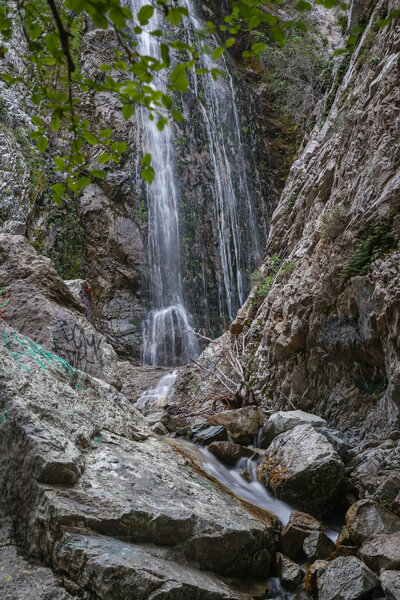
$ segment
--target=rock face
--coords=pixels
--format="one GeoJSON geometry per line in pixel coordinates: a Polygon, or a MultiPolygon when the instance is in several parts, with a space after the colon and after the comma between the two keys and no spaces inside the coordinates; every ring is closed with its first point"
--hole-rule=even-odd
{"type": "MultiPolygon", "coordinates": [[[[3,458],[0,471],[1,501],[3,509],[13,516],[16,540],[29,556],[41,556],[46,564],[64,572],[79,589],[83,588],[99,598],[109,598],[109,593],[127,598],[176,597],[186,593],[195,598],[241,598],[216,577],[199,572],[198,567],[227,575],[266,577],[275,547],[273,518],[268,525],[251,515],[235,500],[190,467],[187,459],[168,443],[153,437],[146,421],[116,389],[73,368],[49,353],[15,352],[2,343],[0,347],[0,444],[3,458]]],[[[17,333],[0,320],[1,338],[12,339],[17,333]]]]}
{"type": "Polygon", "coordinates": [[[297,508],[317,513],[326,512],[332,505],[343,488],[344,480],[344,465],[339,456],[324,436],[320,434],[310,425],[300,425],[276,437],[269,447],[259,469],[260,480],[266,487],[270,487],[279,499],[293,503],[297,508]]]}
{"type": "Polygon", "coordinates": [[[335,560],[330,563],[324,568],[318,571],[317,579],[318,593],[319,600],[356,600],[366,597],[368,593],[378,588],[380,584],[379,580],[361,561],[354,557],[343,557],[335,560]]]}
{"type": "Polygon", "coordinates": [[[371,540],[377,536],[385,534],[386,535],[392,534],[400,531],[400,518],[396,517],[392,512],[380,504],[372,500],[360,500],[352,505],[348,510],[346,514],[346,527],[351,538],[355,544],[360,545],[371,540]]]}
{"type": "MultiPolygon", "coordinates": [[[[38,255],[32,246],[21,236],[0,234],[0,280],[12,294],[13,299],[7,306],[6,315],[7,321],[22,334],[30,337],[49,351],[61,357],[75,368],[105,379],[111,379],[117,363],[117,356],[113,348],[85,317],[86,307],[70,290],[64,281],[57,274],[49,258],[38,255]]],[[[13,351],[21,351],[22,344],[13,341],[13,351]]]]}
{"type": "MultiPolygon", "coordinates": [[[[370,456],[369,467],[364,469],[358,459],[363,444],[371,439],[383,445],[390,435],[399,430],[399,391],[400,363],[397,342],[397,323],[400,305],[399,290],[399,157],[396,150],[400,132],[398,71],[399,43],[398,24],[394,21],[386,28],[378,29],[372,25],[387,8],[382,0],[366,7],[367,24],[353,54],[335,65],[335,82],[315,115],[316,126],[306,137],[293,165],[278,207],[273,216],[261,277],[241,312],[235,328],[248,330],[246,339],[255,394],[268,402],[268,409],[283,410],[293,407],[320,415],[334,428],[344,433],[347,439],[359,445],[351,460],[357,471],[357,485],[361,495],[370,495],[383,483],[388,469],[395,471],[399,453],[399,438],[390,440],[391,447],[372,453],[379,461],[370,456]]],[[[200,373],[190,368],[185,381],[179,383],[185,403],[198,408],[209,395],[200,373]]]]}

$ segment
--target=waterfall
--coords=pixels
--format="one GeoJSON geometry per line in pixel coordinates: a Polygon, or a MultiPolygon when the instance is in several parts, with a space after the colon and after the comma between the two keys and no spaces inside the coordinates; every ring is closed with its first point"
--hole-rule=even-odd
{"type": "MultiPolygon", "coordinates": [[[[148,256],[150,271],[150,302],[152,307],[144,324],[142,357],[144,363],[152,365],[181,365],[198,355],[198,344],[191,325],[191,319],[184,305],[181,276],[179,249],[178,195],[174,166],[174,150],[171,126],[167,124],[162,131],[158,130],[155,121],[150,121],[143,110],[142,115],[143,141],[143,151],[151,153],[155,176],[154,182],[146,187],[149,229],[148,236],[148,256]]],[[[145,30],[138,37],[138,50],[141,54],[161,58],[159,41],[145,30]]],[[[160,14],[157,10],[148,28],[151,31],[162,26],[160,14]]],[[[146,4],[146,0],[132,0],[132,6],[135,13],[146,4]]],[[[165,90],[165,85],[161,78],[155,81],[155,87],[165,90]]]]}
{"type": "MultiPolygon", "coordinates": [[[[191,92],[199,99],[200,117],[207,142],[212,182],[209,189],[212,197],[213,224],[212,231],[207,232],[217,256],[216,276],[219,314],[221,318],[232,320],[245,299],[249,289],[248,276],[261,258],[261,244],[246,169],[245,155],[241,137],[241,128],[233,83],[227,60],[221,57],[218,66],[226,75],[215,82],[210,73],[198,77],[191,72],[191,92]]],[[[176,131],[170,123],[160,132],[143,111],[142,116],[143,151],[151,153],[156,176],[152,185],[146,185],[148,216],[148,247],[150,308],[143,330],[142,362],[153,365],[183,365],[199,353],[197,339],[192,330],[192,319],[186,306],[195,304],[190,282],[186,282],[185,295],[182,280],[182,258],[180,254],[180,241],[179,220],[182,203],[182,189],[177,175],[176,152],[176,131]]],[[[183,0],[190,14],[182,28],[191,46],[197,43],[195,32],[205,27],[193,0],[183,0]]],[[[159,40],[144,30],[138,37],[138,52],[160,58],[159,40]]],[[[203,322],[209,322],[206,274],[211,268],[204,269],[204,258],[201,267],[203,282],[201,291],[203,322]]],[[[156,11],[148,26],[149,31],[162,28],[165,23],[160,11],[156,11]]],[[[200,57],[200,66],[209,69],[216,67],[210,56],[205,54],[200,57]]],[[[189,127],[192,117],[183,94],[182,109],[189,127]]],[[[147,0],[132,0],[132,8],[136,13],[147,0]]],[[[165,90],[165,85],[161,79],[153,81],[156,88],[165,90]]]]}

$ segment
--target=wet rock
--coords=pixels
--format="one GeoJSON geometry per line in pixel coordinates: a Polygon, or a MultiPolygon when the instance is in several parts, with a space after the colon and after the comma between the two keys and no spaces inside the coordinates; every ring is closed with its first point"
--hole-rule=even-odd
{"type": "Polygon", "coordinates": [[[177,565],[166,550],[162,551],[147,546],[135,545],[103,536],[78,534],[73,532],[66,532],[61,540],[54,547],[54,563],[56,568],[67,573],[83,587],[88,588],[99,598],[124,598],[124,600],[142,600],[168,598],[188,598],[195,600],[239,600],[241,596],[236,594],[226,585],[211,575],[200,572],[189,566],[177,565]]]}
{"type": "Polygon", "coordinates": [[[400,570],[400,531],[392,534],[383,534],[376,537],[362,545],[359,552],[360,557],[369,568],[377,572],[380,570],[400,570]]]}
{"type": "Polygon", "coordinates": [[[282,530],[279,547],[281,552],[286,556],[294,560],[296,560],[303,556],[303,545],[304,541],[311,532],[323,532],[324,527],[318,520],[307,514],[296,510],[291,513],[288,523],[282,530]]]}
{"type": "Polygon", "coordinates": [[[400,571],[395,571],[389,570],[381,572],[380,577],[381,585],[383,590],[386,595],[387,600],[400,600],[400,571]]]}
{"type": "Polygon", "coordinates": [[[214,441],[223,441],[227,440],[227,432],[223,426],[214,426],[205,421],[204,421],[193,427],[188,435],[188,438],[195,443],[205,446],[210,444],[214,441]]]}
{"type": "Polygon", "coordinates": [[[151,426],[151,429],[155,434],[160,435],[168,435],[168,433],[169,433],[167,429],[163,424],[162,422],[156,422],[155,424],[151,426]]]}
{"type": "Polygon", "coordinates": [[[223,426],[229,434],[235,443],[246,445],[251,443],[258,432],[264,421],[263,412],[257,407],[250,406],[239,409],[227,411],[213,415],[208,418],[208,423],[214,426],[223,426]]]}
{"type": "Polygon", "coordinates": [[[320,560],[313,563],[307,570],[305,581],[305,588],[307,592],[310,596],[315,597],[318,595],[318,590],[317,583],[318,573],[322,571],[329,563],[325,560],[320,560]]]}
{"type": "Polygon", "coordinates": [[[229,465],[234,465],[242,458],[251,458],[260,456],[253,449],[228,441],[215,441],[208,446],[208,450],[218,458],[222,462],[229,465]]]}
{"type": "MultiPolygon", "coordinates": [[[[106,598],[105,586],[110,576],[123,598],[139,598],[141,576],[137,564],[153,565],[156,580],[164,586],[163,591],[179,589],[190,598],[236,598],[219,582],[212,597],[210,585],[198,568],[214,571],[225,575],[264,577],[268,574],[271,559],[276,550],[274,519],[262,521],[246,511],[242,504],[192,467],[192,463],[172,442],[154,437],[145,419],[129,402],[111,386],[86,374],[74,379],[75,373],[51,363],[44,367],[30,355],[15,356],[0,343],[0,451],[4,459],[0,464],[0,482],[2,502],[13,517],[18,538],[28,555],[40,556],[49,567],[56,564],[79,586],[83,586],[91,594],[106,598]],[[38,481],[34,470],[44,461],[62,466],[73,464],[79,469],[79,479],[68,486],[38,481]],[[188,574],[184,565],[189,561],[197,566],[188,574]],[[60,546],[61,530],[65,535],[65,547],[60,546]],[[152,545],[155,555],[149,556],[148,545],[152,545]],[[69,538],[66,531],[77,537],[69,538]]],[[[13,330],[0,319],[0,332],[12,336],[13,330]]]]}
{"type": "Polygon", "coordinates": [[[368,593],[378,589],[380,585],[379,579],[374,574],[371,570],[358,559],[354,557],[344,557],[335,559],[318,572],[317,579],[318,596],[319,600],[357,600],[366,597],[368,593]]]}
{"type": "Polygon", "coordinates": [[[160,422],[162,422],[165,426],[169,419],[169,415],[166,413],[162,411],[156,411],[158,412],[151,413],[145,416],[146,420],[150,426],[150,427],[160,422]]]}
{"type": "Polygon", "coordinates": [[[314,561],[318,559],[323,559],[328,558],[335,548],[335,544],[324,532],[318,531],[312,531],[305,539],[303,543],[303,549],[306,556],[309,561],[314,561]]]}
{"type": "Polygon", "coordinates": [[[352,546],[353,544],[348,530],[346,526],[343,526],[336,541],[336,546],[337,548],[341,546],[352,546]]]}
{"type": "Polygon", "coordinates": [[[391,505],[395,504],[395,508],[397,508],[396,499],[399,494],[400,486],[400,474],[397,470],[386,474],[377,489],[374,495],[374,499],[378,501],[382,501],[391,505]]]}
{"type": "Polygon", "coordinates": [[[4,548],[0,548],[0,596],[2,600],[72,600],[76,597],[69,594],[56,579],[50,569],[38,566],[28,563],[25,559],[18,555],[15,546],[9,546],[4,548]]]}
{"type": "Polygon", "coordinates": [[[294,504],[297,508],[315,513],[322,513],[327,512],[337,499],[344,486],[344,465],[338,454],[324,436],[320,434],[310,425],[300,425],[276,437],[269,447],[259,469],[259,477],[262,484],[272,489],[278,498],[294,504]]]}
{"type": "Polygon", "coordinates": [[[318,427],[318,432],[325,436],[332,445],[335,450],[343,461],[346,462],[349,460],[349,456],[348,452],[350,445],[343,440],[340,432],[326,427],[318,427]]]}
{"type": "Polygon", "coordinates": [[[302,577],[302,571],[300,566],[281,553],[277,553],[276,558],[277,574],[282,584],[286,587],[290,589],[294,589],[298,586],[301,581],[302,577]]]}
{"type": "Polygon", "coordinates": [[[276,436],[299,425],[310,425],[316,428],[324,427],[327,424],[325,420],[315,415],[299,410],[295,410],[291,411],[280,411],[270,416],[263,428],[260,435],[260,448],[267,448],[276,436]]]}
{"type": "Polygon", "coordinates": [[[382,534],[391,534],[400,531],[400,518],[376,501],[368,499],[364,499],[356,502],[349,508],[346,514],[346,526],[350,536],[355,544],[360,545],[382,534]]]}

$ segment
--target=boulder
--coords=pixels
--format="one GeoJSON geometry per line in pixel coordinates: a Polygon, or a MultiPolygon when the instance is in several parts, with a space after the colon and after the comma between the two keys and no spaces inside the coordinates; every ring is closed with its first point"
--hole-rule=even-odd
{"type": "Polygon", "coordinates": [[[208,445],[215,441],[223,441],[227,440],[227,432],[223,426],[211,425],[206,421],[203,421],[192,428],[187,437],[194,443],[204,446],[208,445]]]}
{"type": "Polygon", "coordinates": [[[242,458],[258,458],[259,454],[252,449],[245,446],[242,446],[233,442],[225,441],[215,441],[208,446],[208,450],[222,462],[229,465],[234,465],[242,458]]]}
{"type": "Polygon", "coordinates": [[[345,468],[340,457],[325,437],[319,433],[310,425],[300,425],[281,434],[274,439],[267,451],[259,469],[259,477],[262,484],[272,489],[278,498],[293,504],[297,508],[319,514],[325,513],[334,505],[343,489],[345,468]]]}
{"type": "Polygon", "coordinates": [[[318,597],[319,600],[357,600],[366,597],[368,593],[379,588],[380,584],[379,580],[370,569],[354,556],[337,558],[333,561],[328,563],[324,568],[318,571],[317,579],[318,597]]]}
{"type": "Polygon", "coordinates": [[[54,564],[57,569],[66,573],[83,588],[89,589],[99,599],[120,598],[127,600],[160,600],[166,598],[189,598],[193,600],[239,600],[241,596],[235,593],[225,584],[212,575],[201,572],[187,565],[179,565],[172,561],[168,552],[155,549],[150,546],[128,543],[108,537],[98,535],[78,534],[74,532],[66,531],[54,547],[54,564]]]}
{"type": "Polygon", "coordinates": [[[377,572],[381,570],[400,570],[400,531],[390,534],[382,534],[363,544],[359,552],[359,556],[368,567],[377,572]]]}
{"type": "Polygon", "coordinates": [[[280,411],[270,416],[260,433],[260,437],[259,444],[261,448],[267,448],[276,436],[299,425],[305,425],[307,424],[317,428],[323,427],[327,425],[326,421],[320,417],[300,410],[295,410],[291,411],[280,411]]]}
{"type": "Polygon", "coordinates": [[[395,515],[389,510],[374,500],[368,499],[362,499],[351,505],[346,514],[346,524],[350,537],[356,545],[360,545],[382,534],[391,534],[400,531],[400,518],[395,515]]]}
{"type": "MultiPolygon", "coordinates": [[[[32,339],[46,350],[62,358],[73,367],[111,382],[117,366],[117,355],[104,336],[100,334],[86,318],[87,307],[74,294],[56,271],[51,260],[47,257],[38,255],[35,250],[23,236],[0,234],[0,281],[11,291],[13,299],[7,306],[7,322],[21,334],[32,339]]],[[[12,341],[16,352],[24,352],[22,335],[12,341]]]]}
{"type": "MultiPolygon", "coordinates": [[[[105,600],[110,597],[107,586],[111,586],[115,598],[146,598],[143,589],[154,597],[231,598],[241,597],[214,576],[210,578],[198,570],[209,570],[226,575],[266,577],[275,549],[275,519],[264,514],[261,520],[247,511],[241,503],[191,466],[192,462],[172,442],[154,437],[145,419],[124,396],[109,385],[77,370],[47,354],[19,353],[0,343],[0,449],[3,459],[0,464],[0,487],[2,491],[2,503],[13,518],[19,543],[28,556],[40,557],[44,563],[70,577],[76,585],[84,587],[89,594],[105,600]]],[[[0,340],[11,339],[15,332],[0,319],[0,340]]]]}
{"type": "Polygon", "coordinates": [[[296,589],[301,581],[302,577],[302,571],[300,566],[282,554],[278,552],[276,555],[276,560],[277,574],[282,584],[289,589],[296,589]]]}
{"type": "Polygon", "coordinates": [[[308,594],[313,597],[317,597],[318,593],[318,589],[317,584],[318,573],[323,571],[322,570],[328,565],[328,561],[324,560],[319,560],[310,565],[307,570],[305,580],[305,589],[308,594]]]}
{"type": "Polygon", "coordinates": [[[305,539],[303,543],[303,549],[308,561],[314,561],[318,559],[325,559],[329,557],[331,553],[335,550],[335,544],[324,532],[320,531],[312,531],[305,539]]]}
{"type": "Polygon", "coordinates": [[[279,547],[281,552],[288,557],[294,560],[296,560],[303,557],[303,544],[308,535],[313,532],[323,532],[324,528],[322,524],[318,520],[307,514],[296,510],[292,512],[286,525],[283,529],[281,535],[279,547]]]}
{"type": "Polygon", "coordinates": [[[226,411],[213,415],[208,418],[208,423],[214,426],[223,426],[229,434],[234,442],[239,444],[246,445],[251,443],[264,422],[263,412],[257,407],[249,406],[239,409],[226,411]]]}
{"type": "Polygon", "coordinates": [[[389,570],[381,572],[380,577],[381,585],[384,592],[387,600],[400,600],[400,571],[395,571],[389,570]]]}

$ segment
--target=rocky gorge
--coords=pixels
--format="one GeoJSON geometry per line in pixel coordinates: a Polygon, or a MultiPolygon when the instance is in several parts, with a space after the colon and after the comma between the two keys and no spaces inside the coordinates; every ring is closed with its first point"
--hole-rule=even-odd
{"type": "MultiPolygon", "coordinates": [[[[2,83],[0,113],[2,141],[0,261],[0,597],[9,600],[129,600],[252,600],[281,599],[363,600],[400,598],[400,451],[398,335],[399,149],[400,32],[397,18],[380,28],[376,23],[400,6],[394,1],[353,1],[346,14],[347,28],[362,24],[353,51],[330,60],[326,79],[302,129],[284,111],[272,70],[272,48],[244,62],[233,54],[226,60],[230,86],[188,93],[185,124],[175,125],[162,144],[174,152],[177,206],[178,237],[160,253],[178,252],[182,278],[176,295],[169,296],[166,272],[160,279],[167,290],[161,302],[154,301],[150,276],[159,259],[148,250],[152,224],[152,196],[137,177],[138,150],[152,138],[139,119],[123,120],[110,94],[87,97],[82,110],[102,128],[111,122],[120,139],[128,142],[129,153],[102,183],[93,183],[61,209],[50,202],[51,158],[60,142],[55,135],[44,158],[35,154],[25,133],[31,126],[29,114],[2,83]],[[183,342],[175,307],[171,313],[174,324],[155,360],[142,359],[150,313],[178,306],[184,311],[185,327],[195,325],[206,348],[181,361],[183,342]],[[192,123],[189,116],[217,101],[215,94],[226,102],[226,121],[214,131],[212,119],[192,123]],[[239,219],[226,245],[218,243],[219,217],[240,198],[242,205],[228,217],[239,219]],[[236,241],[241,247],[230,267],[224,260],[236,241]],[[239,301],[238,273],[244,272],[243,307],[239,301]],[[211,161],[224,150],[225,162],[211,161]],[[299,132],[305,134],[294,158],[299,132]],[[228,165],[233,177],[224,179],[228,165]]],[[[92,74],[110,51],[108,33],[82,24],[81,69],[92,74]]],[[[319,53],[329,53],[344,41],[334,15],[316,5],[310,17],[323,33],[315,41],[319,53]]],[[[222,18],[230,2],[197,4],[195,18],[222,18]]],[[[244,37],[239,41],[244,48],[259,38],[244,37]]]]}

